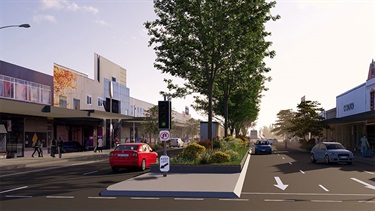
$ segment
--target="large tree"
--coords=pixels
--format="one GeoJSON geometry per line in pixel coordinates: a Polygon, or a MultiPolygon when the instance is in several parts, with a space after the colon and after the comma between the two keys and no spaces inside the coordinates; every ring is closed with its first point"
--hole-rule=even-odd
{"type": "Polygon", "coordinates": [[[285,139],[284,140],[287,138],[291,138],[292,134],[290,131],[293,125],[294,113],[292,110],[293,109],[288,109],[284,110],[280,110],[277,115],[277,119],[273,129],[272,130],[277,136],[281,136],[285,139]]]}
{"type": "Polygon", "coordinates": [[[320,113],[325,110],[320,107],[320,103],[316,101],[303,101],[297,105],[297,110],[292,121],[292,124],[289,130],[293,135],[301,138],[305,138],[309,133],[313,136],[321,136],[323,129],[328,129],[329,127],[324,121],[324,117],[320,113]]]}
{"type": "MultiPolygon", "coordinates": [[[[271,19],[277,19],[270,15],[270,10],[275,4],[275,2],[268,3],[264,0],[254,1],[249,1],[241,0],[237,1],[221,0],[154,0],[154,6],[155,12],[158,17],[155,21],[144,23],[151,37],[149,45],[154,47],[157,57],[154,66],[163,72],[184,79],[186,82],[182,88],[177,86],[170,80],[168,80],[168,88],[176,92],[170,93],[170,97],[179,97],[194,93],[207,97],[208,129],[208,139],[212,140],[213,94],[214,87],[217,85],[217,78],[222,76],[223,71],[228,70],[228,58],[235,52],[244,52],[250,55],[250,52],[245,52],[249,47],[245,49],[241,49],[242,45],[237,46],[240,37],[244,37],[249,35],[251,31],[256,30],[267,21],[271,19]]],[[[264,31],[259,35],[263,37],[269,34],[264,31]]],[[[251,39],[260,39],[255,36],[251,39]]],[[[256,54],[257,50],[252,53],[256,54]]]]}

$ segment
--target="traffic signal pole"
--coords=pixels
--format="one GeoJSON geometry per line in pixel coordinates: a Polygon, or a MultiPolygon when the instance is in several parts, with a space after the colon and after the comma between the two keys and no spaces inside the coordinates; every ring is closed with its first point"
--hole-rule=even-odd
{"type": "MultiPolygon", "coordinates": [[[[169,133],[171,124],[171,102],[169,101],[167,101],[165,94],[164,97],[164,101],[159,101],[158,104],[158,123],[159,129],[160,131],[165,130],[167,130],[169,135],[169,133]]],[[[164,145],[164,157],[165,155],[168,159],[169,162],[169,157],[167,157],[167,148],[166,150],[167,145],[166,144],[167,140],[162,141],[164,142],[163,147],[164,145]]],[[[163,177],[165,177],[167,176],[167,172],[165,171],[163,171],[163,177]]]]}

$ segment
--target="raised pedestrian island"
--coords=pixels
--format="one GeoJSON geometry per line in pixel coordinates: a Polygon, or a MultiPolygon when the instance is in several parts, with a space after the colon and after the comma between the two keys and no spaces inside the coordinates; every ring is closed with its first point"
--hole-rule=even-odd
{"type": "MultiPolygon", "coordinates": [[[[239,165],[233,165],[211,164],[193,165],[187,164],[171,164],[168,173],[237,173],[241,172],[246,160],[248,154],[246,154],[239,165]]],[[[153,173],[163,173],[160,171],[160,167],[159,163],[155,164],[150,165],[150,172],[153,173]]]]}

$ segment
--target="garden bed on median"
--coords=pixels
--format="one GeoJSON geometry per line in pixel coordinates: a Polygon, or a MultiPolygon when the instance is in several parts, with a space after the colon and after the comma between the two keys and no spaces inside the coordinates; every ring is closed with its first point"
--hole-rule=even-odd
{"type": "MultiPolygon", "coordinates": [[[[241,172],[246,160],[249,155],[250,157],[250,151],[247,151],[244,155],[241,161],[237,164],[227,164],[223,163],[219,164],[183,164],[171,163],[170,166],[168,173],[237,173],[241,172]]],[[[155,173],[162,173],[160,170],[160,165],[159,163],[155,163],[150,166],[150,172],[155,173]]]]}

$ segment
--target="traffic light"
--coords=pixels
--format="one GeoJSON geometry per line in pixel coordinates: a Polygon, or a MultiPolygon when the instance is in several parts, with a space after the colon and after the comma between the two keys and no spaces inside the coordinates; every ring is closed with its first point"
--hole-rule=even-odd
{"type": "Polygon", "coordinates": [[[171,102],[169,101],[158,101],[158,123],[159,129],[170,129],[171,121],[171,102]]]}

